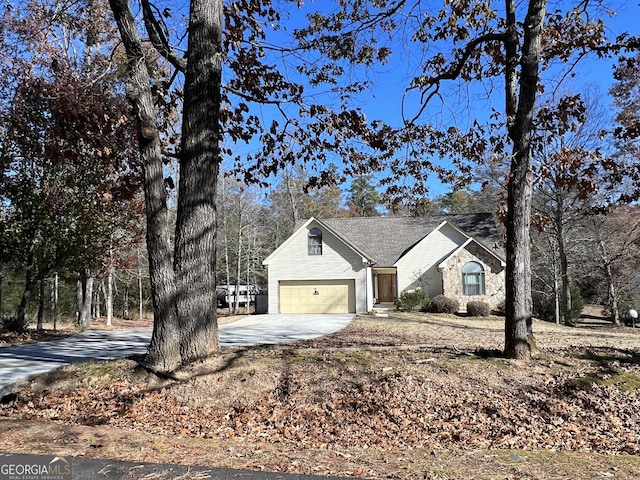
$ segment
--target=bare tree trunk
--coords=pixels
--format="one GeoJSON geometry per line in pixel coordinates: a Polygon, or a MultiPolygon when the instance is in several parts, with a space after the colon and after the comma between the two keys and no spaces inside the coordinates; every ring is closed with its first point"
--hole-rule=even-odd
{"type": "Polygon", "coordinates": [[[80,278],[78,284],[78,317],[77,324],[83,330],[89,327],[91,323],[91,310],[93,295],[93,277],[87,270],[80,275],[80,278]]]}
{"type": "Polygon", "coordinates": [[[215,293],[216,235],[216,192],[220,158],[219,114],[221,102],[222,44],[222,22],[224,5],[222,0],[190,0],[190,11],[187,65],[185,76],[179,192],[177,215],[174,265],[177,283],[177,305],[181,336],[180,351],[184,364],[203,357],[219,350],[217,318],[217,301],[215,293]]]}
{"type": "Polygon", "coordinates": [[[553,273],[554,281],[554,312],[555,322],[558,326],[560,323],[560,297],[558,277],[557,270],[554,265],[553,273]]]}
{"type": "Polygon", "coordinates": [[[21,301],[18,307],[17,316],[17,320],[20,325],[26,325],[26,312],[30,299],[32,295],[35,283],[32,277],[31,268],[27,267],[25,274],[25,285],[22,296],[21,301]]]}
{"type": "Polygon", "coordinates": [[[226,201],[226,187],[224,177],[223,180],[223,186],[222,199],[224,211],[223,224],[223,228],[225,255],[225,263],[226,285],[226,297],[228,313],[231,313],[232,305],[230,293],[230,272],[229,249],[228,217],[228,211],[226,201]]]}
{"type": "Polygon", "coordinates": [[[291,183],[291,176],[287,173],[285,177],[286,187],[290,205],[293,224],[295,226],[299,219],[298,208],[296,199],[294,195],[293,189],[291,183]]]}
{"type": "Polygon", "coordinates": [[[37,324],[36,329],[41,332],[43,329],[44,309],[45,281],[44,279],[40,279],[38,283],[39,283],[38,309],[37,316],[37,324]]]}
{"type": "Polygon", "coordinates": [[[543,23],[546,7],[546,0],[530,0],[524,24],[524,39],[519,63],[521,69],[518,83],[516,80],[516,71],[513,64],[519,58],[514,53],[517,46],[515,4],[514,0],[507,0],[507,27],[510,35],[507,41],[507,111],[509,136],[513,143],[513,149],[508,186],[507,209],[507,241],[506,250],[507,262],[505,279],[506,283],[505,354],[508,358],[529,359],[534,342],[532,328],[530,218],[533,187],[531,165],[531,135],[532,121],[538,85],[538,74],[543,23]],[[519,95],[516,99],[515,88],[516,82],[520,88],[519,95]]]}
{"type": "Polygon", "coordinates": [[[112,326],[113,312],[113,268],[110,265],[107,278],[107,289],[105,297],[106,321],[107,326],[112,326]]]}
{"type": "Polygon", "coordinates": [[[250,237],[251,236],[247,235],[246,262],[246,276],[247,298],[245,308],[245,313],[248,315],[250,312],[251,295],[251,291],[250,284],[251,284],[250,277],[250,266],[251,250],[250,237]]]}
{"type": "Polygon", "coordinates": [[[56,331],[57,329],[58,305],[59,295],[58,287],[59,289],[59,280],[58,273],[55,273],[54,277],[50,281],[50,311],[51,321],[53,325],[53,330],[56,331]]]}
{"type": "Polygon", "coordinates": [[[617,296],[617,292],[613,278],[610,264],[606,267],[609,286],[609,295],[612,314],[612,321],[614,325],[619,326],[621,325],[620,316],[618,305],[617,296]]]}
{"type": "Polygon", "coordinates": [[[612,317],[612,321],[614,325],[618,326],[621,324],[618,306],[617,290],[616,290],[613,272],[612,270],[611,263],[606,258],[611,256],[607,254],[608,250],[603,240],[600,238],[599,245],[601,252],[602,258],[604,261],[604,269],[608,287],[608,303],[611,309],[612,317]]]}
{"type": "Polygon", "coordinates": [[[138,283],[138,306],[139,320],[143,319],[143,287],[142,274],[142,270],[140,267],[138,270],[137,285],[138,283]]]}
{"type": "Polygon", "coordinates": [[[104,295],[105,288],[104,283],[104,279],[101,279],[99,286],[100,287],[95,289],[93,302],[94,306],[93,311],[93,318],[97,319],[101,317],[101,297],[100,299],[101,292],[104,295]]]}
{"type": "Polygon", "coordinates": [[[566,242],[564,232],[563,218],[562,211],[564,207],[564,201],[561,191],[557,194],[555,222],[556,234],[560,267],[561,287],[561,312],[565,324],[574,326],[575,322],[572,316],[572,303],[570,287],[570,279],[568,269],[568,261],[566,249],[566,242]]]}
{"type": "Polygon", "coordinates": [[[125,286],[124,285],[123,298],[123,303],[122,318],[126,320],[129,320],[129,297],[130,285],[130,281],[127,277],[127,282],[125,286]]]}
{"type": "Polygon", "coordinates": [[[241,265],[242,243],[242,228],[241,197],[239,194],[238,199],[238,228],[236,266],[236,280],[234,297],[234,301],[233,314],[239,314],[239,303],[241,275],[241,265]]]}
{"type": "Polygon", "coordinates": [[[135,108],[140,125],[139,134],[140,151],[143,164],[144,185],[147,225],[147,242],[151,290],[154,314],[154,329],[145,362],[152,368],[164,371],[173,371],[180,363],[180,333],[175,302],[175,287],[171,251],[169,244],[168,211],[165,193],[163,161],[155,108],[143,45],[132,13],[127,0],[110,0],[110,5],[120,32],[121,38],[127,54],[129,81],[127,87],[127,94],[135,108]]]}

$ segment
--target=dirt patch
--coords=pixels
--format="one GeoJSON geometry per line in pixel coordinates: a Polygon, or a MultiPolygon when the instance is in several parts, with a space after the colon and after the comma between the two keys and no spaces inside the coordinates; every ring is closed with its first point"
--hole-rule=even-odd
{"type": "Polygon", "coordinates": [[[536,322],[534,327],[541,350],[533,361],[524,363],[501,358],[503,319],[479,319],[440,315],[395,314],[387,318],[358,317],[344,330],[324,338],[270,347],[233,348],[178,373],[180,381],[157,379],[128,360],[81,363],[41,376],[0,407],[0,450],[97,456],[127,460],[168,462],[284,472],[386,478],[638,478],[640,474],[640,335],[631,329],[571,328],[536,322]]]}

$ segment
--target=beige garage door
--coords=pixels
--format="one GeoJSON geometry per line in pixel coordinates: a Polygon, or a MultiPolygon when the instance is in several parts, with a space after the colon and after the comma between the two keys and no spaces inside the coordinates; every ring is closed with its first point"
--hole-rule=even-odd
{"type": "Polygon", "coordinates": [[[325,280],[321,281],[280,281],[280,313],[355,313],[355,280],[325,280]]]}

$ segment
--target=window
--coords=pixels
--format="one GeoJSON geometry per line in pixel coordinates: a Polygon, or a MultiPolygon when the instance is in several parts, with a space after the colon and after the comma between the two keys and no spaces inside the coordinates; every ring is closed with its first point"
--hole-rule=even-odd
{"type": "Polygon", "coordinates": [[[319,228],[314,228],[309,231],[308,238],[308,255],[322,255],[322,233],[319,228]]]}
{"type": "Polygon", "coordinates": [[[471,261],[465,264],[462,269],[463,291],[463,295],[471,296],[476,295],[481,295],[485,294],[485,275],[483,266],[479,263],[471,261]]]}

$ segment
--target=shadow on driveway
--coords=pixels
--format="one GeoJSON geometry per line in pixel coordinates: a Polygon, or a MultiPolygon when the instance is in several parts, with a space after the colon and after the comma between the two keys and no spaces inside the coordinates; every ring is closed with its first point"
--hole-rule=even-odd
{"type": "MultiPolygon", "coordinates": [[[[151,337],[152,329],[130,329],[128,330],[101,330],[87,331],[64,339],[0,348],[0,398],[11,392],[11,388],[14,383],[68,364],[91,360],[104,360],[145,354],[151,337]]],[[[219,327],[220,346],[247,346],[259,344],[272,344],[285,343],[302,339],[311,339],[330,334],[344,328],[353,318],[352,314],[300,315],[290,315],[281,314],[252,316],[219,327]]]]}

